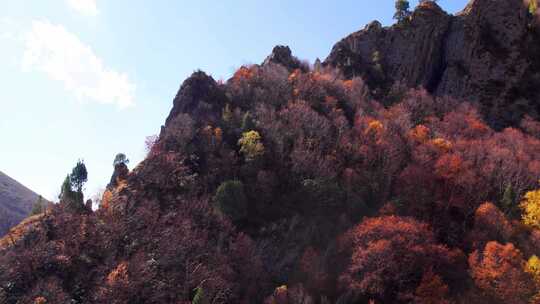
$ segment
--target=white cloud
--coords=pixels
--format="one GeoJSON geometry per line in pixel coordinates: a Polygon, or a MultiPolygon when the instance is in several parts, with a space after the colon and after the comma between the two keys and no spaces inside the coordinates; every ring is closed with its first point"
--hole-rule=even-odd
{"type": "Polygon", "coordinates": [[[14,30],[15,26],[15,22],[10,17],[5,17],[0,19],[0,39],[9,40],[15,40],[16,38],[15,32],[14,30]]]}
{"type": "Polygon", "coordinates": [[[90,16],[94,16],[98,14],[99,12],[97,8],[96,0],[66,0],[67,4],[74,10],[82,14],[90,16]]]}
{"type": "Polygon", "coordinates": [[[69,32],[62,25],[55,25],[47,21],[33,21],[31,30],[25,37],[25,49],[22,60],[23,71],[30,71],[34,70],[43,72],[48,75],[51,79],[63,82],[66,90],[72,93],[81,101],[92,101],[105,104],[115,104],[122,109],[133,105],[136,86],[129,81],[127,74],[118,72],[104,65],[101,59],[95,55],[91,48],[83,43],[75,34],[69,32]]]}

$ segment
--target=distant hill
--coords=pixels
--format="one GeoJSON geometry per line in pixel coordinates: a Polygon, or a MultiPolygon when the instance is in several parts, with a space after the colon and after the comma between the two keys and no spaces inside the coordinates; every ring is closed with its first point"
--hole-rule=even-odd
{"type": "Polygon", "coordinates": [[[17,181],[8,176],[2,172],[0,172],[0,236],[4,235],[9,229],[11,227],[17,224],[26,217],[28,216],[33,205],[38,200],[38,195],[17,181]]]}

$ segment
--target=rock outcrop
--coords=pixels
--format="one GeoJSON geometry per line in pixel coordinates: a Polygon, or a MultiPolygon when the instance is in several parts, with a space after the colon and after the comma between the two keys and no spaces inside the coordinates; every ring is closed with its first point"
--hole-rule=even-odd
{"type": "Polygon", "coordinates": [[[527,3],[516,0],[473,0],[463,11],[454,16],[448,14],[433,2],[427,2],[419,6],[408,20],[384,29],[378,22],[373,22],[364,29],[348,36],[334,46],[325,63],[342,69],[347,77],[364,76],[377,98],[384,99],[394,84],[398,83],[412,88],[421,86],[437,96],[448,96],[480,103],[483,112],[488,122],[496,128],[517,124],[525,113],[537,119],[540,112],[539,93],[536,89],[540,83],[540,60],[537,56],[540,45],[539,32],[532,15],[528,12],[527,3]]]}
{"type": "Polygon", "coordinates": [[[106,188],[109,189],[113,189],[115,188],[121,183],[127,179],[129,173],[129,169],[125,163],[119,163],[114,166],[113,176],[112,174],[111,179],[109,183],[106,188]]]}
{"type": "Polygon", "coordinates": [[[198,117],[200,122],[210,122],[218,120],[221,116],[221,111],[227,100],[224,92],[212,77],[201,71],[196,71],[189,78],[184,81],[173,102],[173,107],[167,119],[164,127],[167,128],[178,115],[182,113],[186,113],[198,117]]]}
{"type": "Polygon", "coordinates": [[[288,46],[279,45],[274,47],[271,54],[264,60],[263,65],[266,65],[272,63],[281,65],[285,67],[289,70],[299,69],[306,70],[306,67],[302,65],[299,59],[293,56],[291,50],[288,46]]]}
{"type": "Polygon", "coordinates": [[[115,201],[119,201],[118,196],[121,191],[125,188],[127,184],[127,180],[129,176],[129,169],[125,163],[119,163],[114,165],[114,170],[109,183],[106,187],[101,199],[101,204],[99,207],[105,210],[109,210],[112,206],[111,207],[111,202],[115,201]]]}

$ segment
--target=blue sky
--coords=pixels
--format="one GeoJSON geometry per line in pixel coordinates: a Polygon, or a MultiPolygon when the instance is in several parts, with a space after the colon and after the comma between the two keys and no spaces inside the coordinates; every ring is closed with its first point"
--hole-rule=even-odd
{"type": "MultiPolygon", "coordinates": [[[[240,65],[261,62],[276,44],[288,44],[296,56],[313,62],[317,57],[324,59],[335,42],[376,19],[387,25],[392,23],[394,0],[299,1],[283,0],[270,1],[240,0],[222,1],[128,0],[7,0],[0,13],[0,124],[0,170],[49,199],[56,199],[61,182],[79,158],[84,159],[90,174],[86,192],[89,197],[106,185],[112,172],[112,161],[116,153],[125,152],[131,160],[131,168],[144,158],[144,141],[146,136],[158,133],[172,105],[172,100],[182,81],[198,68],[218,78],[227,79],[240,65]]],[[[467,0],[440,0],[440,6],[454,14],[465,7],[467,0]]]]}

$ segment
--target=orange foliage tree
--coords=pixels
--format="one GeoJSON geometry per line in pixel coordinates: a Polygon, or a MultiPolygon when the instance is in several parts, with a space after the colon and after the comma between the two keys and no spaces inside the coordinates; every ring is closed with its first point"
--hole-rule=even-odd
{"type": "MultiPolygon", "coordinates": [[[[342,277],[342,281],[352,290],[364,294],[376,296],[385,301],[390,301],[413,299],[416,288],[420,288],[418,293],[425,293],[424,287],[418,287],[422,282],[422,278],[425,273],[431,271],[435,274],[440,275],[439,280],[444,278],[451,280],[455,275],[452,270],[458,272],[463,268],[463,255],[458,251],[452,251],[444,246],[437,244],[434,236],[427,225],[410,218],[389,216],[367,219],[352,230],[353,252],[348,270],[342,277]]],[[[433,273],[430,278],[427,273],[425,280],[435,280],[433,273]]],[[[433,282],[423,282],[424,286],[433,282]]],[[[437,285],[444,286],[442,281],[437,285]]]]}
{"type": "Polygon", "coordinates": [[[471,275],[476,285],[487,294],[503,303],[516,304],[527,304],[535,292],[535,285],[532,276],[524,270],[525,262],[521,253],[512,243],[503,245],[493,241],[487,243],[483,251],[475,250],[469,257],[469,263],[471,275]]]}
{"type": "Polygon", "coordinates": [[[511,238],[513,231],[513,227],[504,214],[492,202],[485,202],[476,209],[474,216],[474,226],[470,234],[470,238],[473,248],[480,249],[484,248],[484,245],[489,241],[497,241],[502,243],[506,242],[511,238]]]}

